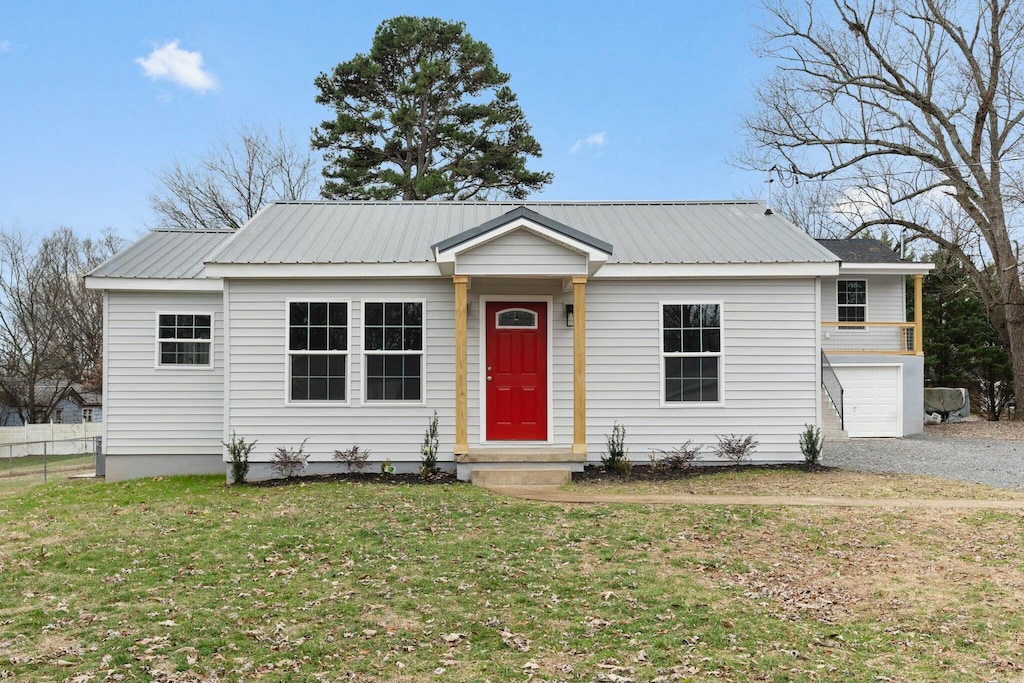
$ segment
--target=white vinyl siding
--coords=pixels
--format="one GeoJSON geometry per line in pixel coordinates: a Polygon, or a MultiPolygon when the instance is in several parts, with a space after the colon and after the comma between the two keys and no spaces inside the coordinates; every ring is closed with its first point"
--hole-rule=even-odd
{"type": "Polygon", "coordinates": [[[220,455],[223,432],[223,321],[221,293],[157,293],[109,291],[108,295],[106,338],[107,354],[104,420],[106,433],[105,450],[110,456],[125,455],[220,455]],[[213,329],[212,356],[213,368],[202,366],[176,366],[173,372],[154,367],[154,348],[157,343],[155,321],[157,312],[173,312],[183,314],[212,315],[213,329]]]}
{"type": "Polygon", "coordinates": [[[547,274],[558,275],[587,274],[587,256],[566,248],[528,230],[519,229],[483,244],[456,257],[456,273],[468,275],[496,274],[509,275],[538,275],[547,274]]]}
{"type": "Polygon", "coordinates": [[[251,457],[254,462],[269,461],[278,446],[295,447],[308,437],[305,449],[313,461],[331,461],[334,450],[355,446],[372,451],[373,460],[419,461],[422,437],[435,408],[438,412],[442,455],[451,458],[454,430],[454,289],[450,278],[429,279],[329,280],[232,280],[230,284],[229,338],[229,412],[225,428],[258,443],[251,457]],[[287,302],[305,300],[350,301],[348,405],[286,403],[285,336],[281,333],[287,302]],[[364,395],[365,357],[363,353],[364,301],[411,301],[424,303],[424,372],[427,379],[423,402],[367,402],[364,395]]]}
{"type": "Polygon", "coordinates": [[[627,428],[627,446],[635,460],[644,460],[649,450],[676,447],[688,440],[705,445],[704,459],[713,460],[712,449],[720,435],[753,435],[760,443],[753,459],[765,461],[800,461],[798,437],[805,424],[815,424],[817,409],[818,364],[814,279],[741,279],[694,281],[617,281],[594,279],[587,284],[587,396],[589,460],[597,460],[606,449],[605,438],[616,420],[627,428]],[[662,302],[721,302],[723,314],[721,371],[724,406],[662,405],[660,319],[662,302]]]}

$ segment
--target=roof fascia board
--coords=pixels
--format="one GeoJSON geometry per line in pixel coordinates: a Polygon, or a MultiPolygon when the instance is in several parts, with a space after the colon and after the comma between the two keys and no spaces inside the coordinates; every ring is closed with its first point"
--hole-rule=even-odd
{"type": "Polygon", "coordinates": [[[865,275],[878,274],[901,275],[926,274],[935,268],[935,264],[931,263],[880,263],[876,264],[862,263],[841,263],[840,268],[840,275],[865,275]]]}
{"type": "Polygon", "coordinates": [[[87,276],[85,280],[86,288],[101,290],[148,291],[185,291],[218,292],[223,291],[223,283],[220,279],[202,278],[193,279],[153,278],[127,278],[87,276]]]}
{"type": "Polygon", "coordinates": [[[227,278],[231,277],[244,278],[340,278],[383,277],[406,278],[436,277],[442,274],[437,264],[430,262],[412,262],[410,263],[313,263],[252,264],[230,263],[206,263],[206,272],[208,276],[227,278]]]}
{"type": "Polygon", "coordinates": [[[739,277],[821,277],[839,275],[839,262],[812,262],[810,263],[709,263],[687,264],[630,264],[614,263],[605,265],[593,278],[597,279],[636,278],[681,279],[739,277]]]}

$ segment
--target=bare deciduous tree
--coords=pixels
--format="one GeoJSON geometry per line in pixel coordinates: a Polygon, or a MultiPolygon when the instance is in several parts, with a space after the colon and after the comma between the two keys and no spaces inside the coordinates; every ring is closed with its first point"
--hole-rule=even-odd
{"type": "Polygon", "coordinates": [[[123,246],[123,240],[108,230],[99,240],[79,239],[69,228],[60,228],[37,242],[20,231],[0,232],[0,389],[0,401],[18,414],[22,422],[47,421],[70,384],[80,382],[91,388],[99,387],[102,361],[102,293],[84,288],[84,275],[123,246]]]}
{"type": "Polygon", "coordinates": [[[265,205],[273,201],[306,199],[317,190],[318,166],[308,151],[303,151],[280,130],[273,136],[262,127],[241,127],[236,132],[238,140],[234,142],[222,138],[197,162],[189,164],[176,160],[156,176],[160,187],[150,198],[151,204],[163,227],[190,229],[238,229],[265,205]]]}
{"type": "Polygon", "coordinates": [[[776,71],[757,92],[759,110],[745,122],[750,141],[744,163],[763,170],[780,166],[798,177],[841,182],[850,201],[848,218],[856,225],[854,232],[884,225],[904,228],[939,245],[966,267],[995,329],[1012,354],[1017,405],[1024,405],[1024,299],[1018,257],[1024,181],[1024,18],[1017,0],[829,0],[824,2],[767,0],[768,21],[760,53],[776,61],[776,71]]]}

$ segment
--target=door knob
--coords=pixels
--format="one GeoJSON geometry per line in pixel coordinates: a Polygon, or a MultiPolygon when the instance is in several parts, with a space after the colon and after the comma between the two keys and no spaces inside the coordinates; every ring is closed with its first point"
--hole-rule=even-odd
{"type": "Polygon", "coordinates": [[[492,381],[492,377],[489,375],[487,376],[486,377],[486,381],[488,382],[492,381]]]}

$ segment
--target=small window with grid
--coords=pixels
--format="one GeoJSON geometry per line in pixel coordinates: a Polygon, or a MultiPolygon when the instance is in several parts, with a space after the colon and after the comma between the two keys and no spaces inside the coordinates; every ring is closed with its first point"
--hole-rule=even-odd
{"type": "Polygon", "coordinates": [[[158,366],[197,366],[210,367],[212,363],[212,316],[208,314],[168,314],[160,313],[158,317],[158,366]]]}

